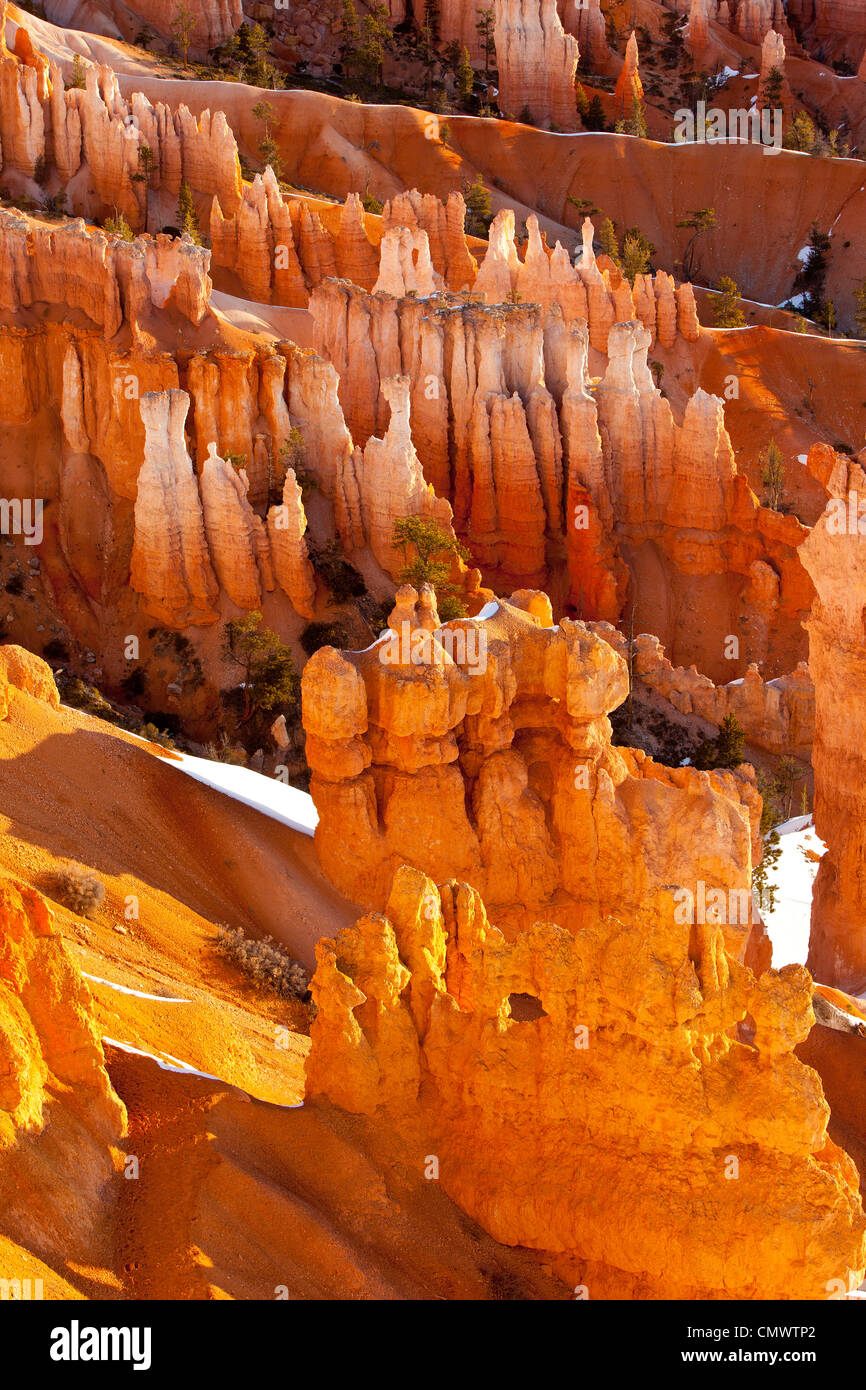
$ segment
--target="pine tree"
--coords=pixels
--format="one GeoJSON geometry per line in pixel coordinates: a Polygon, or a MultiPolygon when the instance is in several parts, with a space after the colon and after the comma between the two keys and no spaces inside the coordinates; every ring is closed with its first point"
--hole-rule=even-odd
{"type": "Polygon", "coordinates": [[[193,197],[187,180],[181,179],[177,209],[177,224],[181,235],[188,234],[196,244],[201,244],[201,239],[193,197]]]}
{"type": "Polygon", "coordinates": [[[440,619],[444,621],[465,615],[465,609],[456,586],[450,582],[454,557],[467,561],[470,557],[466,548],[449,532],[434,521],[414,516],[397,519],[393,525],[392,545],[402,551],[404,567],[399,576],[400,583],[409,583],[418,591],[425,582],[431,584],[435,591],[440,619]]]}
{"type": "Polygon", "coordinates": [[[608,217],[603,220],[599,228],[599,240],[602,251],[616,266],[620,266],[620,252],[613,221],[608,217]]]}
{"type": "Polygon", "coordinates": [[[762,90],[762,106],[773,109],[781,106],[784,78],[783,73],[775,66],[770,69],[762,90]]]}
{"type": "Polygon", "coordinates": [[[495,28],[495,13],[493,7],[486,7],[479,10],[477,15],[476,26],[484,57],[485,65],[485,78],[489,80],[491,71],[491,60],[495,50],[494,32],[495,28]]]}
{"type": "Polygon", "coordinates": [[[775,440],[771,440],[766,448],[759,455],[759,461],[762,483],[767,493],[767,505],[773,510],[779,510],[784,491],[786,472],[783,455],[775,440]]]}
{"type": "Polygon", "coordinates": [[[282,159],[278,145],[271,132],[271,124],[275,117],[275,112],[271,103],[265,100],[261,100],[253,107],[252,114],[257,121],[261,121],[264,125],[264,134],[257,147],[265,166],[269,165],[277,179],[281,178],[283,170],[282,165],[282,159]]]}
{"type": "Polygon", "coordinates": [[[866,280],[865,278],[860,287],[854,291],[855,307],[854,319],[858,330],[858,336],[862,338],[866,338],[866,280]]]}
{"type": "Polygon", "coordinates": [[[262,627],[262,613],[254,612],[243,618],[229,622],[225,627],[223,653],[227,661],[241,668],[244,678],[242,689],[243,697],[243,717],[241,722],[245,722],[258,710],[271,711],[280,706],[294,704],[298,697],[299,683],[291,650],[271,631],[262,627]]]}
{"type": "Polygon", "coordinates": [[[644,104],[635,97],[632,106],[631,114],[624,124],[625,133],[642,138],[647,138],[648,132],[644,104]]]}
{"type": "Polygon", "coordinates": [[[86,89],[86,81],[87,65],[81,54],[76,53],[73,58],[70,80],[68,85],[70,89],[86,89]]]}
{"type": "Polygon", "coordinates": [[[468,49],[462,45],[456,69],[456,76],[458,95],[465,105],[472,99],[475,73],[472,66],[468,49]]]}
{"type": "Polygon", "coordinates": [[[715,209],[711,207],[691,211],[688,216],[675,224],[680,228],[687,228],[692,231],[692,235],[687,242],[683,257],[683,267],[686,278],[692,280],[694,272],[694,264],[695,250],[698,237],[703,233],[716,227],[717,223],[715,209]]]}
{"type": "Polygon", "coordinates": [[[655,247],[638,228],[630,228],[624,234],[619,264],[623,274],[632,287],[637,275],[649,272],[651,258],[655,251],[655,247]]]}
{"type": "Polygon", "coordinates": [[[467,234],[486,238],[492,219],[492,215],[490,195],[484,184],[483,177],[479,172],[472,184],[464,186],[464,200],[466,205],[465,228],[467,234]]]}
{"type": "Polygon", "coordinates": [[[745,318],[740,308],[741,298],[739,288],[734,280],[728,276],[721,276],[716,287],[719,297],[713,301],[712,308],[714,319],[714,326],[722,328],[736,328],[745,325],[745,318]]]}
{"type": "Polygon", "coordinates": [[[585,114],[582,113],[582,119],[585,130],[592,132],[603,132],[606,128],[606,124],[603,104],[597,91],[589,101],[588,108],[585,114]]]}
{"type": "Polygon", "coordinates": [[[828,267],[828,259],[831,243],[829,235],[820,231],[818,223],[814,221],[810,233],[808,254],[794,282],[794,288],[804,295],[804,312],[814,318],[820,310],[824,295],[824,289],[828,267]]]}
{"type": "Polygon", "coordinates": [[[179,0],[170,24],[170,28],[181,51],[184,63],[188,62],[188,56],[192,35],[196,22],[195,15],[185,0],[179,0]]]}
{"type": "Polygon", "coordinates": [[[716,739],[704,741],[695,757],[695,765],[701,770],[722,769],[732,769],[741,765],[744,760],[745,734],[735,715],[729,712],[723,719],[716,739]]]}
{"type": "Polygon", "coordinates": [[[823,301],[815,317],[816,322],[825,329],[828,335],[833,334],[837,326],[837,316],[834,302],[829,299],[823,301]]]}

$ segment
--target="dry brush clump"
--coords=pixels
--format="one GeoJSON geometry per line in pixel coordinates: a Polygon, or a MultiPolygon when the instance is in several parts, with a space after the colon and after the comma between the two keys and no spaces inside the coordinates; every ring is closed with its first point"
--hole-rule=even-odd
{"type": "Polygon", "coordinates": [[[222,924],[217,927],[216,950],[235,963],[257,988],[270,990],[284,998],[292,998],[308,1004],[310,999],[309,978],[305,967],[289,955],[286,949],[269,936],[259,939],[249,938],[241,927],[233,928],[222,924]]]}
{"type": "Polygon", "coordinates": [[[50,893],[55,899],[71,911],[82,917],[90,917],[102,904],[105,898],[105,887],[100,878],[93,872],[75,861],[70,861],[51,875],[50,893]]]}

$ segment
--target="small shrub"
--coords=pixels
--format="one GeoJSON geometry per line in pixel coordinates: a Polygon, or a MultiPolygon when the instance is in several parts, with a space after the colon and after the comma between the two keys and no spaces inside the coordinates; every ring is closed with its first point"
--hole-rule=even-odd
{"type": "Polygon", "coordinates": [[[235,964],[260,989],[267,989],[284,998],[294,998],[306,1003],[310,998],[308,974],[304,966],[290,956],[285,948],[269,936],[259,939],[248,938],[242,928],[234,928],[220,924],[217,929],[216,950],[235,964]]]}
{"type": "Polygon", "coordinates": [[[343,603],[366,592],[366,584],[360,572],[346,560],[337,541],[333,539],[320,548],[311,545],[309,549],[311,561],[316,572],[330,591],[336,603],[343,603]]]}
{"type": "Polygon", "coordinates": [[[80,864],[70,860],[63,868],[55,872],[52,878],[52,894],[58,902],[80,916],[91,917],[97,908],[103,903],[105,896],[105,887],[97,875],[80,864]]]}
{"type": "Polygon", "coordinates": [[[323,646],[330,646],[340,649],[345,648],[348,644],[348,634],[344,626],[339,623],[317,622],[310,622],[300,634],[300,643],[303,649],[308,656],[312,655],[323,646]]]}

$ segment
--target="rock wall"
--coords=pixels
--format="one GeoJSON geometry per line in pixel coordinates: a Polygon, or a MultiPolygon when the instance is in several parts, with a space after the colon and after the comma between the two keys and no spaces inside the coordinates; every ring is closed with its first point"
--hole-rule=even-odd
{"type": "Polygon", "coordinates": [[[237,607],[249,611],[259,608],[264,594],[280,584],[297,610],[309,618],[313,612],[316,583],[305,540],[306,519],[294,471],[286,471],[282,502],[270,507],[266,523],[253,509],[248,496],[249,476],[220,457],[213,439],[207,442],[207,455],[198,478],[185,444],[184,427],[191,399],[184,391],[171,390],[143,395],[139,404],[145,432],[144,463],[138,477],[130,583],[143,598],[146,611],[171,628],[206,625],[217,621],[220,588],[237,607]]]}
{"type": "Polygon", "coordinates": [[[498,104],[501,114],[519,119],[526,110],[535,124],[553,123],[563,130],[573,130],[577,127],[574,83],[579,54],[577,41],[564,30],[557,11],[556,0],[494,0],[495,18],[495,41],[499,86],[498,104]]]}
{"type": "Polygon", "coordinates": [[[605,19],[600,7],[600,0],[565,0],[561,7],[561,18],[566,32],[574,36],[578,42],[580,57],[592,71],[607,63],[609,52],[606,37],[605,19]]]}
{"type": "MultiPolygon", "coordinates": [[[[191,8],[195,26],[190,31],[190,57],[204,57],[213,49],[222,45],[228,37],[237,32],[244,18],[242,0],[197,0],[191,8]]],[[[174,34],[172,27],[177,11],[175,0],[135,0],[135,12],[141,19],[167,39],[171,39],[174,34]]]]}
{"type": "Polygon", "coordinates": [[[394,872],[407,862],[438,881],[463,877],[498,908],[500,919],[521,931],[543,911],[546,919],[573,930],[613,913],[622,921],[641,914],[662,884],[698,883],[744,894],[744,909],[725,925],[729,947],[737,957],[745,952],[752,921],[749,893],[753,854],[760,855],[760,804],[751,769],[709,774],[657,765],[640,752],[611,746],[608,712],[623,703],[628,687],[626,662],[583,624],[566,619],[554,628],[547,596],[528,590],[486,607],[478,617],[440,625],[429,596],[402,589],[390,621],[391,633],[360,654],[323,648],[307,662],[301,683],[312,795],[320,817],[314,841],[323,870],[340,891],[367,910],[384,911],[394,872]]]}
{"type": "MultiPolygon", "coordinates": [[[[793,756],[806,761],[811,760],[815,727],[815,691],[807,663],[801,661],[793,673],[768,681],[762,679],[757,665],[751,664],[742,679],[717,686],[694,668],[674,667],[666,657],[661,642],[652,634],[640,634],[633,641],[633,678],[646,689],[659,696],[682,715],[695,716],[718,728],[727,715],[733,714],[743,729],[748,743],[776,754],[793,756]]],[[[593,623],[592,630],[607,641],[628,661],[629,639],[609,624],[593,623]]]]}
{"type": "Polygon", "coordinates": [[[183,103],[175,109],[135,92],[127,102],[120,92],[115,73],[105,65],[86,64],[86,88],[65,87],[61,67],[40,57],[36,63],[10,53],[4,42],[0,55],[0,141],[4,177],[17,176],[22,193],[38,196],[37,173],[42,184],[54,177],[75,214],[101,219],[119,210],[135,229],[147,227],[157,230],[173,222],[182,179],[207,207],[215,194],[225,214],[234,215],[241,201],[242,183],[236,141],[223,113],[206,111],[196,118],[183,103]],[[153,171],[143,178],[139,154],[146,145],[153,156],[153,171]]]}
{"type": "Polygon", "coordinates": [[[194,326],[198,326],[208,312],[212,286],[209,275],[210,253],[192,242],[164,236],[127,241],[86,227],[82,218],[56,225],[0,208],[0,310],[17,314],[37,303],[82,311],[108,339],[113,338],[126,323],[136,335],[140,322],[152,311],[173,307],[194,326]]]}
{"type": "Polygon", "coordinates": [[[381,382],[398,373],[409,378],[413,441],[426,479],[453,507],[455,529],[499,588],[551,584],[557,610],[615,622],[623,613],[630,589],[639,624],[654,627],[678,664],[695,662],[717,681],[742,673],[750,662],[771,662],[769,675],[787,671],[806,649],[799,626],[811,602],[811,586],[796,554],[806,530],[796,520],[760,507],[734,461],[720,400],[698,391],[679,425],[646,366],[652,337],[668,345],[696,331],[692,302],[663,274],[630,288],[586,260],[564,280],[532,227],[525,262],[508,256],[509,239],[494,230],[475,290],[501,302],[507,284],[523,285],[527,299],[484,306],[443,296],[426,301],[364,295],[351,286],[331,282],[318,287],[311,299],[319,352],[333,363],[340,380],[340,399],[353,438],[361,443],[388,423],[381,382]],[[587,368],[593,335],[609,352],[603,379],[591,381],[587,368]],[[633,313],[636,300],[647,324],[618,321],[618,309],[633,313]]]}
{"type": "Polygon", "coordinates": [[[808,621],[810,670],[816,687],[816,732],[813,762],[815,777],[815,821],[817,832],[828,846],[814,886],[809,966],[821,981],[859,995],[866,986],[866,821],[866,713],[862,696],[866,679],[866,644],[863,621],[866,592],[866,475],[863,462],[837,455],[826,445],[815,445],[809,454],[808,468],[828,490],[828,506],[800,549],[802,559],[818,591],[808,621]]]}
{"type": "Polygon", "coordinates": [[[774,13],[774,0],[740,0],[737,12],[737,32],[747,42],[761,46],[768,31],[772,28],[774,13]]]}
{"type": "Polygon", "coordinates": [[[500,1242],[552,1252],[558,1271],[586,1297],[597,1298],[825,1298],[832,1279],[859,1280],[866,1259],[855,1163],[826,1135],[829,1112],[818,1075],[793,1054],[814,1023],[809,974],[798,965],[756,976],[727,952],[720,927],[680,925],[669,888],[656,888],[641,915],[584,920],[576,935],[537,917],[520,935],[490,922],[476,886],[400,867],[382,909],[318,944],[306,1094],[393,1126],[438,1160],[438,1178],[447,1193],[500,1242]],[[490,1161],[507,1151],[508,1164],[490,1161]]]}

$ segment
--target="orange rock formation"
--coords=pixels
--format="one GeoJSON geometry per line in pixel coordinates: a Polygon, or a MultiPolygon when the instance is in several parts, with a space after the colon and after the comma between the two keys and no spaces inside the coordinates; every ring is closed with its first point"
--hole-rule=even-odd
{"type": "Polygon", "coordinates": [[[828,847],[814,887],[809,965],[821,982],[860,994],[866,984],[866,932],[863,925],[866,906],[866,835],[863,811],[866,734],[862,693],[866,676],[866,648],[863,631],[863,607],[866,594],[866,515],[866,472],[862,463],[834,453],[827,445],[815,445],[809,455],[809,468],[830,494],[826,510],[801,547],[800,554],[818,593],[808,621],[810,671],[816,686],[816,732],[814,752],[816,828],[828,847]]]}
{"type": "Polygon", "coordinates": [[[438,1159],[438,1177],[447,1192],[502,1243],[551,1251],[589,1298],[825,1298],[832,1279],[859,1279],[866,1261],[856,1168],[827,1135],[828,1109],[818,1076],[792,1052],[812,1027],[811,981],[799,965],[755,976],[727,952],[721,928],[679,925],[670,889],[658,887],[640,915],[585,920],[576,936],[539,919],[517,936],[490,923],[479,891],[467,882],[437,883],[415,867],[398,869],[383,910],[319,943],[313,990],[318,1009],[307,1066],[307,1091],[350,1111],[376,1116],[438,1159]],[[507,1145],[507,1171],[490,1159],[507,1145]],[[753,1041],[741,1030],[748,1014],[755,1022],[753,1041]],[[738,1181],[723,1177],[735,1161],[738,1181]]]}
{"type": "MultiPolygon", "coordinates": [[[[392,633],[361,654],[322,648],[303,670],[303,707],[313,796],[319,815],[315,846],[326,874],[351,900],[368,909],[383,910],[395,869],[408,862],[438,882],[459,875],[476,887],[515,929],[524,929],[540,912],[572,930],[597,915],[640,913],[662,884],[696,882],[748,892],[759,804],[750,768],[732,775],[658,766],[638,751],[612,748],[607,713],[624,701],[628,687],[626,662],[583,624],[565,619],[554,629],[547,596],[529,591],[439,628],[435,610],[413,607],[418,595],[401,589],[390,623],[392,633]]],[[[740,957],[747,947],[750,913],[727,928],[730,949],[740,957]]]]}
{"type": "Polygon", "coordinates": [[[627,44],[624,64],[618,78],[614,95],[615,109],[621,117],[628,118],[636,104],[643,103],[643,88],[639,73],[639,55],[636,35],[632,31],[627,44]]]}
{"type": "Polygon", "coordinates": [[[576,127],[575,76],[579,55],[578,43],[564,30],[557,11],[556,0],[495,0],[495,39],[499,86],[499,107],[503,114],[519,117],[526,109],[535,123],[556,123],[560,129],[571,130],[576,127]]]}

